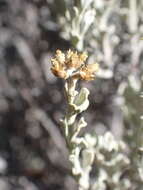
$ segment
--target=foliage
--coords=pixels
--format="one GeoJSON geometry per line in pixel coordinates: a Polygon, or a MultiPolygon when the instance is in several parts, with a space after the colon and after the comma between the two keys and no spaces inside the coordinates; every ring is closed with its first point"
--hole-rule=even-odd
{"type": "MultiPolygon", "coordinates": [[[[109,186],[110,189],[119,189],[142,188],[142,177],[140,179],[139,175],[142,176],[142,155],[140,159],[139,158],[138,151],[142,145],[142,140],[143,136],[142,125],[140,118],[140,116],[143,110],[140,104],[141,101],[139,95],[142,88],[142,74],[143,68],[141,63],[142,61],[143,44],[141,38],[143,32],[141,22],[143,19],[141,12],[141,8],[143,8],[143,3],[136,0],[123,2],[123,1],[112,0],[108,1],[102,0],[103,1],[93,0],[89,1],[84,0],[72,1],[73,8],[70,8],[68,1],[65,1],[65,16],[59,18],[59,23],[63,26],[61,34],[64,38],[69,39],[74,47],[78,50],[88,50],[91,54],[91,60],[96,59],[99,64],[101,65],[100,70],[97,75],[101,80],[106,79],[111,82],[108,84],[106,80],[101,83],[101,89],[104,82],[109,92],[111,88],[107,85],[115,84],[111,101],[114,102],[115,110],[122,108],[123,116],[121,125],[118,125],[118,115],[114,116],[115,122],[110,126],[112,131],[116,127],[121,127],[123,131],[119,134],[113,134],[119,137],[127,144],[126,151],[128,154],[127,162],[128,166],[127,172],[124,171],[122,167],[118,163],[119,168],[112,173],[111,168],[105,172],[104,168],[102,171],[104,173],[102,182],[102,174],[99,178],[100,183],[95,179],[94,185],[91,186],[91,189],[105,189],[109,186]],[[125,173],[126,173],[122,180],[121,176],[125,173]],[[113,177],[110,177],[110,172],[111,172],[113,177]],[[116,182],[114,182],[114,177],[116,178],[116,182]],[[122,133],[124,130],[124,136],[122,133]]],[[[89,188],[88,180],[83,179],[82,183],[85,183],[85,189],[89,188]]],[[[98,164],[95,161],[96,169],[100,170],[104,166],[98,164]]],[[[111,158],[108,152],[106,152],[105,156],[109,156],[111,161],[117,158],[111,158]]],[[[110,148],[114,142],[114,141],[107,144],[110,148]]],[[[102,138],[106,138],[106,133],[108,137],[108,132],[107,131],[102,138]]],[[[97,158],[99,153],[93,151],[97,158]]],[[[89,176],[88,169],[86,177],[89,176]]],[[[80,158],[75,159],[80,161],[80,158]]],[[[124,162],[127,159],[123,158],[124,162]]],[[[78,156],[80,153],[78,149],[78,156]]]]}
{"type": "MultiPolygon", "coordinates": [[[[87,146],[81,145],[81,155],[76,154],[75,160],[80,160],[81,165],[80,171],[82,184],[88,180],[88,185],[93,189],[142,189],[143,174],[142,170],[143,166],[142,161],[143,132],[141,116],[143,113],[142,99],[139,94],[142,90],[143,56],[143,40],[141,40],[143,35],[143,2],[139,0],[50,0],[13,1],[2,0],[0,3],[0,175],[0,186],[2,190],[13,190],[26,189],[36,190],[77,189],[76,184],[70,176],[71,166],[67,160],[68,154],[59,121],[63,114],[66,106],[63,88],[63,81],[53,76],[50,71],[51,63],[51,59],[56,49],[66,50],[71,49],[77,50],[81,52],[88,52],[89,56],[85,64],[98,62],[100,66],[95,81],[87,82],[80,81],[77,85],[76,91],[81,95],[89,89],[90,94],[83,96],[89,104],[88,112],[78,114],[76,122],[85,126],[85,119],[88,123],[88,127],[83,127],[76,139],[84,138],[87,146]],[[90,160],[83,160],[87,157],[90,160]],[[82,154],[83,147],[85,150],[82,154]],[[86,173],[82,171],[86,169],[86,173]]],[[[77,112],[81,111],[80,105],[77,112]]]]}

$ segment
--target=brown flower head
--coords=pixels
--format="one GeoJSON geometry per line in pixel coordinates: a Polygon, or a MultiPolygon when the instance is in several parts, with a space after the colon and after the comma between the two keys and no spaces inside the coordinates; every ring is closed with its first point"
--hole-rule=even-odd
{"type": "Polygon", "coordinates": [[[65,66],[63,61],[64,59],[64,57],[61,53],[60,55],[60,51],[57,50],[56,58],[51,59],[52,65],[51,70],[55,76],[59,77],[60,78],[67,78],[67,75],[65,66]]]}
{"type": "Polygon", "coordinates": [[[77,69],[81,67],[84,63],[86,60],[88,56],[86,53],[77,54],[77,52],[73,52],[70,50],[67,51],[67,56],[66,65],[68,68],[72,68],[77,69]]]}
{"type": "Polygon", "coordinates": [[[81,67],[84,63],[84,62],[87,58],[87,54],[85,53],[78,54],[77,52],[74,52],[70,50],[67,51],[66,54],[62,53],[62,51],[61,50],[57,50],[56,53],[55,58],[51,59],[52,65],[51,69],[54,75],[58,77],[66,79],[71,76],[73,72],[74,72],[81,67]]]}
{"type": "Polygon", "coordinates": [[[54,75],[60,78],[62,78],[66,79],[70,77],[74,77],[78,79],[89,80],[93,80],[95,77],[95,72],[97,72],[98,68],[98,64],[94,64],[86,65],[85,62],[87,58],[88,57],[86,53],[80,53],[74,52],[70,50],[67,51],[66,54],[62,53],[62,51],[61,50],[57,50],[56,53],[55,58],[53,58],[51,59],[52,65],[51,69],[54,75]]]}
{"type": "Polygon", "coordinates": [[[79,73],[81,79],[84,80],[88,80],[86,81],[90,80],[94,80],[95,78],[95,74],[98,70],[99,69],[99,65],[96,63],[92,64],[84,65],[81,69],[79,73]]]}

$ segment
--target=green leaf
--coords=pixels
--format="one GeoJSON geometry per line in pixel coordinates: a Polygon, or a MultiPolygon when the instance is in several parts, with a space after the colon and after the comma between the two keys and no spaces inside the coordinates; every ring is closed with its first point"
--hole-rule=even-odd
{"type": "Polygon", "coordinates": [[[75,110],[76,111],[81,112],[87,109],[89,105],[89,102],[88,97],[89,93],[88,89],[84,88],[82,88],[80,92],[75,98],[73,104],[71,104],[75,110]]]}

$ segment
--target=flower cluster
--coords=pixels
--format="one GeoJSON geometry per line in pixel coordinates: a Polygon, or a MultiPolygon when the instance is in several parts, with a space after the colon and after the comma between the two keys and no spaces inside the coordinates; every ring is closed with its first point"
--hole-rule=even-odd
{"type": "Polygon", "coordinates": [[[88,56],[86,53],[80,53],[74,52],[70,50],[67,51],[65,55],[61,50],[57,50],[56,53],[55,58],[53,58],[51,59],[52,65],[51,69],[54,75],[60,78],[67,79],[70,77],[76,78],[77,79],[88,80],[92,80],[95,78],[95,74],[98,70],[98,65],[97,63],[91,64],[85,64],[85,62],[88,56]]]}

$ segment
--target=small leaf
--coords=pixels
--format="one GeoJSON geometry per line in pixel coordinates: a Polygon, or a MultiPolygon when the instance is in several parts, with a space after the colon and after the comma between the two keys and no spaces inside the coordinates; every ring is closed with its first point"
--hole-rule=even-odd
{"type": "Polygon", "coordinates": [[[89,92],[87,88],[82,88],[80,92],[76,97],[74,101],[74,104],[76,104],[76,106],[81,106],[87,99],[88,101],[88,98],[89,92]]]}
{"type": "Polygon", "coordinates": [[[90,149],[85,149],[82,153],[83,159],[82,163],[82,167],[85,169],[87,167],[91,166],[93,162],[95,154],[94,156],[94,150],[90,149]]]}
{"type": "Polygon", "coordinates": [[[80,113],[88,108],[89,104],[89,102],[88,97],[89,93],[88,89],[84,88],[82,88],[79,94],[75,97],[74,102],[70,104],[70,106],[71,112],[75,113],[79,112],[80,113]]]}

